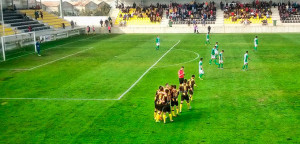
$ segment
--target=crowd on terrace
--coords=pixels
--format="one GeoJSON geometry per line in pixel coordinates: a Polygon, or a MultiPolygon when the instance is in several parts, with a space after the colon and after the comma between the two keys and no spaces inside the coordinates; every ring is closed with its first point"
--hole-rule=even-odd
{"type": "MultiPolygon", "coordinates": [[[[300,7],[300,5],[299,4],[295,2],[291,3],[289,0],[287,4],[285,3],[280,3],[278,4],[278,8],[280,16],[280,19],[283,20],[289,19],[292,15],[299,15],[300,7]]],[[[294,18],[298,20],[300,19],[300,18],[296,17],[294,18]]]]}
{"type": "Polygon", "coordinates": [[[136,3],[134,3],[132,4],[134,5],[125,7],[124,4],[122,4],[118,7],[123,11],[121,12],[125,14],[121,14],[118,16],[123,18],[123,20],[130,20],[133,16],[137,16],[137,18],[150,18],[150,21],[153,22],[160,22],[162,18],[163,12],[163,10],[168,6],[166,5],[161,4],[157,3],[156,5],[151,4],[149,7],[144,7],[136,6],[136,3]],[[134,9],[133,10],[133,11],[130,10],[134,9]]]}
{"type": "Polygon", "coordinates": [[[265,1],[260,1],[256,0],[251,3],[245,3],[235,2],[227,3],[223,4],[222,2],[220,3],[222,11],[223,9],[224,11],[224,18],[226,19],[230,18],[232,21],[233,22],[238,21],[236,20],[241,19],[244,20],[240,22],[246,22],[244,21],[251,23],[251,21],[249,21],[250,18],[263,19],[271,18],[272,13],[271,9],[272,5],[272,1],[267,2],[265,1]]]}
{"type": "Polygon", "coordinates": [[[182,21],[187,20],[200,19],[204,21],[209,20],[214,21],[216,18],[216,11],[215,2],[206,2],[200,3],[192,2],[190,3],[181,4],[179,3],[171,3],[169,7],[166,12],[167,16],[167,18],[171,19],[173,21],[182,21]]]}

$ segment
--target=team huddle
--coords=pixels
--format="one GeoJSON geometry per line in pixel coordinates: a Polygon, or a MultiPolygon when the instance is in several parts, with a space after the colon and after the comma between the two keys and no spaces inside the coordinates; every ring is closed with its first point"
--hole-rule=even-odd
{"type": "Polygon", "coordinates": [[[169,85],[168,83],[164,86],[159,86],[159,88],[156,92],[155,97],[155,102],[154,100],[155,105],[154,118],[156,122],[160,122],[160,120],[163,120],[165,124],[166,123],[167,115],[167,113],[170,119],[170,122],[172,122],[174,117],[178,116],[182,111],[182,106],[185,100],[187,104],[187,108],[188,110],[192,109],[190,104],[193,99],[194,91],[194,87],[196,86],[195,81],[195,75],[191,75],[193,76],[189,79],[190,80],[184,79],[184,74],[185,75],[183,71],[184,67],[183,67],[178,71],[180,85],[178,89],[177,90],[176,85],[169,85]],[[179,101],[179,96],[181,93],[180,104],[178,107],[179,101]]]}
{"type": "MultiPolygon", "coordinates": [[[[179,82],[180,84],[178,89],[177,90],[176,85],[169,85],[168,83],[164,86],[159,86],[159,89],[156,91],[154,104],[155,102],[154,118],[156,122],[160,122],[162,119],[166,124],[167,115],[167,113],[169,117],[171,122],[173,121],[173,117],[175,117],[179,115],[182,111],[182,106],[184,101],[186,101],[188,110],[192,109],[190,104],[193,99],[195,83],[195,75],[191,75],[193,76],[188,80],[183,78],[185,74],[183,70],[184,69],[183,65],[180,70],[178,72],[179,82]],[[179,96],[181,93],[180,104],[178,107],[179,96]]],[[[211,53],[211,58],[209,61],[210,66],[213,62],[217,65],[219,69],[223,69],[224,58],[223,54],[225,50],[218,51],[219,47],[218,42],[216,42],[215,46],[212,48],[211,53]],[[218,63],[217,61],[218,58],[218,63]]],[[[200,58],[199,65],[199,80],[203,80],[204,71],[203,66],[203,58],[200,58]]],[[[250,60],[249,56],[248,55],[248,50],[244,55],[244,66],[243,64],[242,70],[248,70],[248,60],[250,60]]],[[[258,44],[258,40],[257,35],[254,40],[254,51],[257,51],[258,44]]],[[[157,35],[156,42],[156,50],[159,50],[160,43],[160,39],[157,35]]],[[[209,37],[209,32],[208,34],[207,32],[205,45],[210,44],[209,37]]]]}

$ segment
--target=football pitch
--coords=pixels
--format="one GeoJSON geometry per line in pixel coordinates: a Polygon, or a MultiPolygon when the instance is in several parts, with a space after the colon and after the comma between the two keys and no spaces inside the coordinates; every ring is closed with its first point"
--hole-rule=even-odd
{"type": "Polygon", "coordinates": [[[187,143],[300,143],[300,67],[299,34],[258,34],[259,44],[257,53],[253,51],[253,40],[256,34],[211,34],[211,45],[205,45],[205,34],[160,34],[161,44],[159,50],[155,50],[155,42],[156,34],[116,34],[106,35],[83,35],[41,44],[42,57],[38,57],[29,50],[8,54],[6,62],[0,62],[0,143],[187,143]],[[159,86],[167,83],[179,85],[177,73],[181,66],[185,67],[186,79],[196,74],[196,85],[191,110],[187,109],[186,103],[183,104],[183,112],[177,117],[173,117],[174,122],[156,123],[153,118],[155,93],[159,86]],[[219,51],[224,50],[224,69],[218,69],[216,64],[209,65],[211,50],[217,40],[219,44],[219,51]],[[246,50],[249,50],[249,71],[242,71],[243,58],[246,50]],[[203,57],[204,80],[198,80],[198,61],[203,57]]]}

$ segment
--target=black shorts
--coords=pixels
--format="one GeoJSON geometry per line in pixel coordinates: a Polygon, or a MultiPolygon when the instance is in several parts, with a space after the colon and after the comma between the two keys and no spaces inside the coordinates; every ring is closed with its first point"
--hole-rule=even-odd
{"type": "Polygon", "coordinates": [[[166,105],[165,104],[162,108],[162,111],[165,112],[169,112],[170,113],[171,112],[171,108],[169,104],[166,105]]]}
{"type": "Polygon", "coordinates": [[[190,89],[189,94],[192,95],[193,95],[193,90],[191,91],[190,89]]]}
{"type": "Polygon", "coordinates": [[[178,101],[171,101],[171,106],[173,107],[174,106],[178,106],[178,101]]]}
{"type": "Polygon", "coordinates": [[[182,84],[184,80],[184,78],[179,78],[179,83],[182,84]]]}
{"type": "Polygon", "coordinates": [[[156,104],[156,108],[158,111],[162,111],[162,109],[163,105],[161,104],[156,104]]]}
{"type": "Polygon", "coordinates": [[[189,100],[189,96],[187,95],[182,95],[181,97],[181,101],[185,101],[184,100],[188,101],[189,100]]]}

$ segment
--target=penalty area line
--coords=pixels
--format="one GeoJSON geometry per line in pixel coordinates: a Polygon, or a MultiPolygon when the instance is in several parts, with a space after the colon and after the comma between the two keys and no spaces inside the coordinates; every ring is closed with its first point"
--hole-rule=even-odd
{"type": "Polygon", "coordinates": [[[119,100],[125,95],[139,82],[152,68],[164,57],[176,46],[180,43],[180,40],[175,44],[166,52],[151,66],[134,82],[120,97],[117,99],[119,100]]]}
{"type": "Polygon", "coordinates": [[[53,63],[61,60],[75,55],[86,51],[91,49],[95,47],[90,47],[86,49],[85,49],[69,55],[65,56],[49,62],[39,65],[35,66],[31,68],[27,68],[26,70],[26,68],[22,69],[23,68],[11,69],[0,69],[1,70],[5,70],[20,71],[28,71],[33,70],[46,65],[51,64],[53,63]]]}

